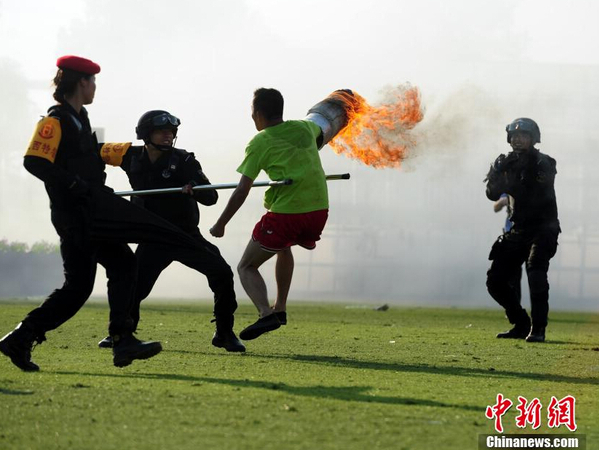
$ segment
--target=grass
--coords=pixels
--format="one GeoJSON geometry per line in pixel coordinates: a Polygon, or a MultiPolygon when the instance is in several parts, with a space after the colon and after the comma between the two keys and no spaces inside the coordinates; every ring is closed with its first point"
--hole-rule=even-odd
{"type": "MultiPolygon", "coordinates": [[[[162,340],[165,350],[155,358],[120,369],[112,367],[110,351],[97,349],[96,344],[105,334],[107,308],[101,304],[89,304],[61,328],[48,334],[48,341],[34,350],[33,360],[42,367],[39,373],[22,373],[4,357],[0,357],[0,449],[181,449],[477,449],[478,434],[494,434],[493,422],[485,418],[485,407],[494,404],[498,392],[517,403],[517,397],[539,398],[545,411],[552,397],[576,396],[577,433],[587,435],[587,450],[599,449],[599,314],[552,312],[547,344],[497,340],[493,334],[507,327],[500,311],[393,307],[385,312],[353,306],[292,303],[287,326],[247,343],[247,354],[229,354],[210,345],[213,327],[210,304],[143,304],[140,338],[162,340]]],[[[0,332],[8,332],[33,306],[10,300],[1,304],[0,332]]],[[[549,429],[545,412],[539,430],[517,429],[515,404],[502,419],[507,433],[570,433],[566,428],[549,429]]],[[[254,308],[244,303],[238,311],[236,330],[256,320],[254,308]]]]}

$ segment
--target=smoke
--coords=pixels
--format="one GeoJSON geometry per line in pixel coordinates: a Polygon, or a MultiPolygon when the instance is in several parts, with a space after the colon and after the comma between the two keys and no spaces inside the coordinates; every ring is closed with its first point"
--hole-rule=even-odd
{"type": "Polygon", "coordinates": [[[419,164],[442,167],[447,164],[460,169],[466,161],[472,157],[469,153],[477,150],[472,145],[474,139],[478,142],[485,142],[485,131],[496,126],[503,119],[497,101],[479,85],[465,85],[437,101],[431,96],[422,103],[420,90],[408,83],[380,89],[379,100],[370,104],[355,91],[352,99],[346,100],[350,124],[329,144],[336,153],[345,155],[375,168],[401,168],[407,171],[417,170],[419,164]]]}
{"type": "Polygon", "coordinates": [[[466,85],[441,100],[439,104],[435,104],[434,99],[430,99],[430,105],[423,121],[418,128],[420,145],[417,150],[419,154],[425,153],[429,155],[441,156],[445,155],[452,156],[469,147],[473,139],[477,139],[481,128],[490,125],[495,126],[501,122],[501,115],[497,104],[483,88],[473,85],[466,85]]]}

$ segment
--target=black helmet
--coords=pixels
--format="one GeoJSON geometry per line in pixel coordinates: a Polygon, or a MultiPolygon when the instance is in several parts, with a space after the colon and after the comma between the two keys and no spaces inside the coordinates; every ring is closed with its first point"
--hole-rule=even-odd
{"type": "Polygon", "coordinates": [[[507,136],[507,142],[510,143],[512,134],[518,131],[525,132],[531,135],[534,146],[535,143],[540,143],[540,130],[536,122],[531,119],[527,118],[517,118],[513,122],[506,126],[507,136]]]}
{"type": "Polygon", "coordinates": [[[138,139],[144,140],[144,142],[148,139],[151,132],[156,129],[167,128],[171,128],[173,131],[174,137],[176,137],[178,127],[181,123],[178,118],[163,110],[152,110],[143,114],[139,120],[135,131],[138,139]]]}

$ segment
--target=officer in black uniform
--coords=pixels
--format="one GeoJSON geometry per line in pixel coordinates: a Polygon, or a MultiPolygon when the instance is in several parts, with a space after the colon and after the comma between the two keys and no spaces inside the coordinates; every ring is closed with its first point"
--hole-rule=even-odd
{"type": "Polygon", "coordinates": [[[25,371],[36,371],[40,368],[30,359],[33,343],[45,341],[45,333],[56,328],[76,314],[92,292],[98,262],[105,267],[108,280],[108,296],[110,308],[109,333],[115,344],[113,350],[113,364],[118,367],[129,365],[134,359],[147,359],[159,353],[162,348],[160,342],[142,342],[133,337],[134,326],[130,313],[135,286],[136,268],[135,256],[126,243],[145,241],[168,242],[172,245],[194,245],[188,236],[162,219],[113,194],[111,189],[105,186],[104,164],[98,152],[98,145],[95,135],[91,130],[87,112],[83,105],[91,104],[95,94],[95,74],[100,73],[100,67],[90,60],[74,56],[58,58],[54,97],[58,104],[50,108],[48,115],[39,122],[24,159],[24,168],[43,181],[51,203],[51,220],[59,236],[65,276],[64,286],[54,291],[38,308],[31,311],[15,330],[0,339],[0,351],[10,358],[15,365],[25,371]]]}
{"type": "MultiPolygon", "coordinates": [[[[133,190],[141,190],[182,187],[182,193],[154,195],[134,196],[132,201],[180,228],[197,242],[197,246],[184,248],[152,243],[140,244],[136,251],[138,262],[138,279],[134,304],[131,313],[136,327],[140,316],[140,304],[150,293],[161,272],[173,262],[177,261],[205,275],[214,294],[214,314],[217,328],[211,344],[232,352],[242,352],[246,349],[233,332],[234,312],[237,307],[232,270],[221,255],[217,247],[206,240],[198,229],[200,215],[197,202],[209,207],[217,202],[218,194],[214,189],[192,191],[193,186],[211,184],[193,154],[173,147],[181,120],[166,111],[154,109],[142,115],[136,128],[137,138],[144,141],[145,146],[131,146],[127,144],[105,144],[101,150],[102,159],[108,164],[120,166],[127,174],[133,190]]],[[[99,347],[110,347],[112,343],[109,337],[99,342],[99,347]]]]}
{"type": "Polygon", "coordinates": [[[556,173],[556,160],[534,148],[535,143],[540,143],[540,129],[532,119],[518,118],[506,127],[507,139],[513,150],[506,155],[500,155],[491,167],[486,179],[487,183],[486,195],[490,200],[497,201],[503,192],[509,194],[512,211],[510,219],[513,224],[512,229],[500,236],[493,246],[489,256],[493,263],[487,273],[487,287],[490,294],[505,310],[508,319],[514,326],[508,331],[497,334],[498,338],[526,339],[527,342],[544,342],[548,316],[549,285],[547,275],[550,260],[556,253],[560,230],[554,185],[556,173]],[[519,284],[519,268],[525,262],[531,298],[531,318],[521,305],[516,284],[519,284]]]}

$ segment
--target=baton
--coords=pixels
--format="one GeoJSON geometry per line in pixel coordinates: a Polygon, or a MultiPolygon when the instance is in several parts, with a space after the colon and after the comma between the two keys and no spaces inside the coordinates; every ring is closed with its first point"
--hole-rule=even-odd
{"type": "MultiPolygon", "coordinates": [[[[182,187],[176,187],[174,188],[168,188],[132,191],[125,191],[115,192],[115,195],[122,196],[128,196],[137,195],[135,196],[162,194],[173,193],[182,193],[182,187]]],[[[200,185],[192,187],[193,191],[209,190],[214,189],[233,189],[237,187],[239,183],[224,183],[220,184],[216,184],[200,185]]],[[[260,181],[252,183],[252,187],[280,186],[291,185],[294,181],[291,179],[283,179],[285,180],[271,181],[260,181]]],[[[351,178],[349,172],[344,174],[338,174],[326,175],[326,180],[346,180],[351,178]]]]}

